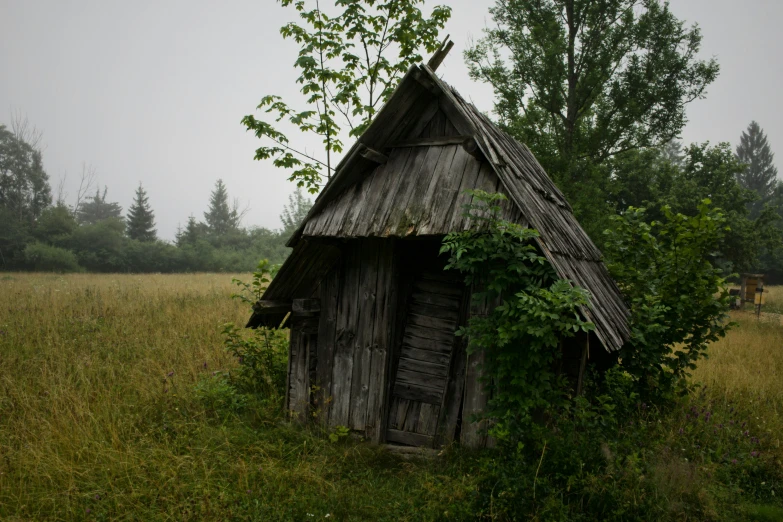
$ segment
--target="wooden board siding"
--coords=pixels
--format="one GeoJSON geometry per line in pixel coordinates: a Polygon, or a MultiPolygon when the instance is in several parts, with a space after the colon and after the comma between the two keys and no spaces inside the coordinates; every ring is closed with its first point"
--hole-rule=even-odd
{"type": "Polygon", "coordinates": [[[397,361],[391,394],[386,434],[387,441],[411,445],[433,445],[437,434],[446,392],[448,388],[455,348],[461,345],[456,339],[454,334],[459,324],[462,300],[462,293],[459,277],[441,272],[427,272],[414,278],[411,293],[406,308],[404,331],[397,361]]]}
{"type": "Polygon", "coordinates": [[[318,386],[323,388],[321,401],[324,405],[322,419],[332,427],[340,425],[364,432],[369,439],[380,442],[386,401],[386,379],[396,297],[396,284],[393,240],[368,239],[349,241],[343,246],[340,269],[328,275],[323,283],[321,296],[322,304],[319,328],[319,367],[316,371],[318,386]]]}
{"type": "MultiPolygon", "coordinates": [[[[426,147],[408,147],[391,150],[388,163],[379,166],[368,176],[342,194],[309,220],[304,230],[304,236],[355,237],[404,237],[428,235],[444,235],[452,231],[470,229],[471,223],[464,215],[464,206],[473,200],[464,191],[477,188],[492,192],[504,191],[499,179],[490,165],[475,158],[465,151],[460,144],[426,147]]],[[[515,222],[521,222],[521,214],[516,207],[505,202],[502,217],[515,222]]]]}
{"type": "Polygon", "coordinates": [[[431,119],[426,125],[422,131],[417,137],[422,138],[431,138],[442,137],[459,136],[460,134],[456,128],[440,106],[431,119]]]}
{"type": "MultiPolygon", "coordinates": [[[[478,448],[492,445],[493,441],[487,436],[488,423],[486,419],[478,419],[485,412],[489,397],[484,383],[482,368],[485,356],[485,352],[481,351],[466,356],[466,369],[462,410],[462,421],[460,437],[461,442],[464,446],[478,448]]],[[[486,315],[499,304],[499,299],[491,302],[486,300],[482,302],[470,302],[469,311],[471,317],[486,315]]],[[[475,286],[470,291],[471,295],[481,290],[475,286]]]]}
{"type": "Polygon", "coordinates": [[[317,347],[318,317],[298,317],[294,316],[292,320],[289,356],[289,368],[287,398],[288,409],[296,420],[303,422],[307,419],[310,411],[310,400],[311,372],[316,363],[317,347]]]}

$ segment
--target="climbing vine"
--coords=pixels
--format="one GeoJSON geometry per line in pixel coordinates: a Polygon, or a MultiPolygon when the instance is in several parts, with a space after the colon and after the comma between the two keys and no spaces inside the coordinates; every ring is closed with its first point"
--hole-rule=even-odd
{"type": "Polygon", "coordinates": [[[500,209],[506,196],[475,190],[469,192],[475,202],[466,208],[466,212],[476,225],[471,230],[451,233],[445,237],[440,252],[449,255],[446,270],[458,270],[463,274],[465,282],[472,290],[472,314],[467,325],[459,329],[457,334],[469,338],[468,354],[484,353],[483,374],[490,397],[487,413],[493,420],[493,434],[500,437],[531,422],[535,413],[543,413],[563,404],[569,392],[567,384],[557,373],[555,364],[561,355],[560,343],[578,332],[589,332],[595,327],[580,316],[579,307],[588,304],[588,293],[560,278],[536,246],[537,231],[500,219],[500,209]]]}

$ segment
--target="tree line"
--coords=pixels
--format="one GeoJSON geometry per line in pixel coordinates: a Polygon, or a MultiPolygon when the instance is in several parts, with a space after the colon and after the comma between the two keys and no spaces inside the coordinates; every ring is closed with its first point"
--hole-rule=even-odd
{"type": "Polygon", "coordinates": [[[55,198],[42,159],[39,133],[29,132],[29,126],[12,123],[11,128],[0,124],[0,270],[26,270],[72,272],[191,272],[204,271],[235,272],[252,270],[263,257],[279,264],[289,255],[285,243],[309,210],[311,202],[298,190],[290,196],[281,216],[281,227],[274,230],[262,227],[242,227],[243,213],[236,201],[230,203],[227,186],[219,178],[216,182],[202,221],[191,214],[183,228],[179,226],[173,243],[158,238],[154,212],[144,187],[139,183],[132,203],[125,214],[119,203],[109,200],[107,187],[97,188],[90,197],[84,194],[94,183],[94,176],[87,170],[74,203],[67,204],[61,187],[55,198]]]}

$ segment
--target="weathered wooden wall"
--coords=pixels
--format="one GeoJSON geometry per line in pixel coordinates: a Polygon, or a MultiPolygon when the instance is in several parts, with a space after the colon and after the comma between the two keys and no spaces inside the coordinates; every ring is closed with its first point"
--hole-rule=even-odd
{"type": "Polygon", "coordinates": [[[342,247],[341,262],[322,280],[320,289],[321,313],[318,328],[316,384],[320,389],[317,396],[322,413],[322,420],[330,426],[342,425],[354,430],[363,431],[368,438],[377,442],[381,441],[387,395],[387,375],[395,305],[397,300],[395,270],[394,241],[370,238],[346,242],[342,247]]]}

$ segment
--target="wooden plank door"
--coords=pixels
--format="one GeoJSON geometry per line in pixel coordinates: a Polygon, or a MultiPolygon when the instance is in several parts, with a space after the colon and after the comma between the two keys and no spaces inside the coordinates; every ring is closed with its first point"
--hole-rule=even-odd
{"type": "Polygon", "coordinates": [[[460,346],[454,335],[459,323],[463,286],[459,278],[440,272],[428,272],[415,277],[407,305],[402,340],[392,387],[386,434],[386,441],[417,446],[432,446],[438,429],[438,421],[448,383],[449,367],[455,347],[460,346]]]}

